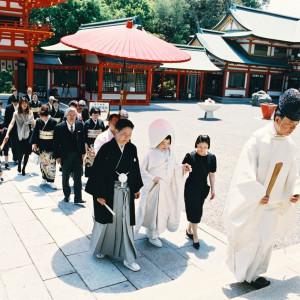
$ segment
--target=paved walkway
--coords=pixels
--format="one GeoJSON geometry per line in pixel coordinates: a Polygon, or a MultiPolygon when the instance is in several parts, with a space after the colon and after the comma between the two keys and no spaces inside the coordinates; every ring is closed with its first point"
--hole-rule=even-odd
{"type": "MultiPolygon", "coordinates": [[[[185,104],[155,104],[149,107],[139,108],[128,108],[130,118],[136,126],[132,140],[138,147],[140,159],[146,153],[148,145],[148,126],[155,118],[166,118],[174,125],[177,136],[174,146],[179,162],[191,149],[198,134],[207,133],[212,137],[212,152],[216,154],[219,162],[217,176],[217,197],[214,201],[206,203],[204,219],[199,232],[201,248],[196,251],[192,246],[192,242],[185,237],[186,219],[183,211],[179,230],[174,233],[167,232],[162,235],[163,247],[159,249],[149,244],[143,233],[138,236],[136,243],[141,271],[136,273],[125,268],[120,260],[107,258],[99,260],[91,256],[89,249],[89,242],[92,225],[92,197],[83,191],[83,199],[87,201],[86,205],[80,206],[62,201],[61,175],[58,171],[57,181],[58,190],[54,191],[48,186],[38,186],[41,178],[38,166],[29,163],[27,170],[32,174],[24,177],[17,174],[16,167],[4,172],[5,181],[0,187],[0,299],[71,299],[103,299],[119,297],[123,299],[131,298],[146,288],[158,288],[162,286],[172,284],[173,292],[184,287],[180,282],[194,280],[197,285],[200,278],[214,278],[221,266],[226,247],[226,240],[222,232],[221,214],[231,176],[241,147],[252,131],[271,121],[262,120],[259,108],[243,105],[224,105],[215,115],[217,119],[207,121],[202,119],[203,114],[195,103],[185,104]]],[[[253,289],[248,285],[236,288],[229,285],[233,280],[227,271],[228,290],[225,289],[221,296],[213,299],[226,299],[241,295],[253,289]]],[[[186,299],[199,298],[189,288],[186,292],[186,299]]],[[[300,146],[299,127],[294,135],[298,146],[300,146]]]]}

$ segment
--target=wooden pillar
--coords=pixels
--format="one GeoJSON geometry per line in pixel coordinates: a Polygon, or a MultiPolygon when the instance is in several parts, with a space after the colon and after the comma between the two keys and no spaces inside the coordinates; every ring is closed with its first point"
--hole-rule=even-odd
{"type": "Polygon", "coordinates": [[[147,83],[146,100],[146,104],[149,105],[151,96],[152,84],[152,79],[153,73],[152,69],[148,69],[147,78],[147,83]]]}
{"type": "Polygon", "coordinates": [[[100,60],[99,64],[98,73],[98,99],[96,100],[100,100],[102,99],[103,85],[103,64],[100,60]]]}
{"type": "Polygon", "coordinates": [[[204,72],[201,72],[200,84],[199,99],[200,101],[202,98],[203,86],[203,82],[204,72]]]}
{"type": "Polygon", "coordinates": [[[228,71],[224,71],[223,76],[222,91],[222,97],[225,97],[225,94],[226,84],[228,71]]]}
{"type": "Polygon", "coordinates": [[[28,77],[27,83],[27,87],[29,86],[33,88],[33,47],[29,47],[28,52],[27,70],[27,79],[28,77]]]}
{"type": "Polygon", "coordinates": [[[265,84],[264,89],[266,93],[267,93],[269,85],[268,86],[269,80],[269,76],[271,75],[267,74],[265,78],[265,84]]]}
{"type": "Polygon", "coordinates": [[[249,97],[250,96],[251,98],[251,95],[249,95],[250,82],[251,76],[250,72],[248,70],[247,75],[247,80],[245,92],[245,98],[249,97]]]}
{"type": "Polygon", "coordinates": [[[164,79],[164,71],[162,71],[161,78],[161,90],[163,90],[164,86],[163,87],[164,79]]]}
{"type": "Polygon", "coordinates": [[[185,100],[187,96],[186,86],[187,78],[187,74],[185,74],[184,77],[184,88],[185,100]]]}
{"type": "Polygon", "coordinates": [[[177,80],[176,95],[176,100],[180,99],[179,98],[179,91],[180,77],[180,71],[178,71],[177,74],[177,80]]]}

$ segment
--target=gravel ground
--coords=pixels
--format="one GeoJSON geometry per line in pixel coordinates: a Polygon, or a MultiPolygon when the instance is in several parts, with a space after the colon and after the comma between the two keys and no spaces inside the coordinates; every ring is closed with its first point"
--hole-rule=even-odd
{"type": "MultiPolygon", "coordinates": [[[[220,104],[221,108],[214,113],[215,119],[208,120],[203,119],[204,113],[198,106],[196,102],[180,103],[161,103],[153,103],[148,107],[124,107],[129,113],[129,117],[135,124],[132,141],[137,146],[140,161],[146,153],[149,147],[148,134],[148,128],[150,123],[157,118],[165,118],[173,125],[176,133],[175,141],[172,145],[179,163],[184,158],[185,154],[193,150],[196,137],[200,134],[208,134],[211,139],[211,147],[210,151],[216,155],[218,164],[216,175],[216,198],[212,201],[206,200],[204,208],[204,212],[202,222],[211,227],[223,233],[225,233],[222,217],[224,206],[232,176],[241,150],[243,146],[252,133],[252,132],[273,121],[262,119],[261,109],[247,104],[220,104]]],[[[300,167],[300,128],[298,127],[294,132],[292,136],[298,147],[298,167],[300,167]]],[[[291,243],[294,244],[300,242],[300,210],[299,208],[298,229],[298,233],[291,243]]],[[[280,247],[280,237],[277,237],[275,247],[280,247]]]]}

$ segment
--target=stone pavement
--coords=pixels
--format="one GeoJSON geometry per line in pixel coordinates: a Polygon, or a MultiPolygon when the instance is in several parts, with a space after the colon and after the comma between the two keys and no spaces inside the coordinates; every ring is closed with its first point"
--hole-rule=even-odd
{"type": "MultiPolygon", "coordinates": [[[[27,170],[31,174],[24,177],[17,174],[16,167],[4,172],[5,182],[0,185],[0,299],[71,299],[183,299],[209,299],[230,299],[236,297],[240,299],[295,299],[300,298],[300,254],[298,245],[287,248],[288,256],[283,255],[282,249],[275,251],[267,276],[272,277],[272,286],[262,291],[255,291],[247,284],[237,284],[228,270],[221,264],[226,250],[226,239],[220,229],[222,225],[221,214],[228,183],[240,149],[252,131],[271,121],[261,120],[259,109],[244,105],[225,105],[215,114],[218,119],[207,121],[200,118],[203,114],[195,104],[161,103],[142,108],[128,108],[130,118],[136,125],[132,140],[138,147],[140,160],[146,152],[148,145],[147,129],[150,122],[156,118],[166,118],[173,123],[177,135],[174,147],[179,161],[184,157],[185,153],[193,150],[194,141],[199,133],[208,133],[212,139],[212,152],[217,154],[219,165],[217,175],[217,197],[213,202],[207,201],[203,223],[201,223],[199,233],[201,248],[196,251],[192,246],[192,242],[185,237],[186,218],[183,210],[179,230],[174,233],[167,232],[162,235],[163,247],[159,249],[149,244],[143,232],[135,239],[141,271],[135,273],[125,268],[120,260],[112,258],[99,260],[93,257],[89,251],[89,241],[93,223],[92,216],[92,197],[83,191],[83,199],[87,201],[86,205],[79,206],[64,202],[61,184],[61,173],[57,171],[57,180],[58,190],[54,191],[48,186],[38,186],[41,178],[38,166],[29,163],[27,170]]],[[[299,147],[299,128],[294,136],[299,147]]]]}

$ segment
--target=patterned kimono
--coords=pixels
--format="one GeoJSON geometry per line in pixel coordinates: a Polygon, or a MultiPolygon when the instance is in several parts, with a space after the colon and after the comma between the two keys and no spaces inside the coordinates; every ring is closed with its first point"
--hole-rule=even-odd
{"type": "Polygon", "coordinates": [[[103,121],[99,119],[95,122],[90,118],[90,119],[86,121],[84,125],[84,129],[85,143],[87,143],[89,148],[86,154],[85,163],[85,177],[89,177],[91,169],[93,165],[94,160],[95,156],[94,143],[98,135],[104,131],[105,127],[103,121]]]}
{"type": "Polygon", "coordinates": [[[46,123],[40,119],[37,119],[35,128],[34,128],[31,140],[31,144],[37,144],[39,149],[40,157],[40,167],[43,179],[44,179],[48,182],[54,182],[55,178],[56,166],[56,161],[53,155],[53,137],[54,129],[57,123],[54,118],[50,117],[46,123]]]}

